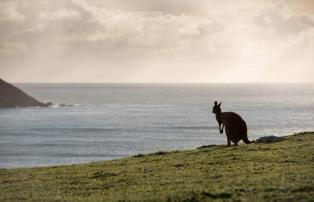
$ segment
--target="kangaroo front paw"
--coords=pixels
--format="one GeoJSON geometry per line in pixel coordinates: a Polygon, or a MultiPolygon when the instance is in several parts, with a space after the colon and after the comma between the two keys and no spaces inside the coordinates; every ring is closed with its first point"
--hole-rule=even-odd
{"type": "Polygon", "coordinates": [[[221,134],[223,134],[223,130],[221,128],[220,133],[221,134]]]}

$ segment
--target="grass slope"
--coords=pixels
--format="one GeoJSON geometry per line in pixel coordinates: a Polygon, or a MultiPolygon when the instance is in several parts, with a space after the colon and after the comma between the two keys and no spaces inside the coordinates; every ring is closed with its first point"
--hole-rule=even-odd
{"type": "Polygon", "coordinates": [[[264,143],[245,145],[234,147],[215,146],[187,151],[161,152],[145,155],[139,155],[124,159],[91,163],[90,164],[21,169],[0,169],[0,201],[211,201],[215,200],[222,201],[273,201],[277,200],[284,201],[314,201],[314,133],[304,133],[288,136],[286,140],[274,143],[264,143]]]}

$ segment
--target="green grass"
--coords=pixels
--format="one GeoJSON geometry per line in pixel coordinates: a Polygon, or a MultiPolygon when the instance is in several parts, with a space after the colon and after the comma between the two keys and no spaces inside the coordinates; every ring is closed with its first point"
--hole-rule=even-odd
{"type": "Polygon", "coordinates": [[[117,160],[97,162],[88,164],[64,166],[57,166],[38,168],[16,169],[0,169],[0,201],[211,201],[215,200],[222,201],[314,201],[314,133],[303,133],[289,136],[284,141],[272,143],[264,143],[245,145],[240,145],[235,147],[213,146],[205,148],[186,151],[160,152],[154,154],[138,155],[128,158],[117,160]]]}

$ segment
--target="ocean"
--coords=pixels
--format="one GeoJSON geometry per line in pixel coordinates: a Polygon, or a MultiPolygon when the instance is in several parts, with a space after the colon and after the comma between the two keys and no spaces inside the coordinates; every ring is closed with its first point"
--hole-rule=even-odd
{"type": "Polygon", "coordinates": [[[115,159],[143,153],[189,149],[211,144],[226,144],[226,138],[224,134],[219,134],[218,125],[212,112],[214,100],[222,101],[222,111],[232,111],[241,115],[248,125],[248,135],[251,140],[263,136],[272,135],[281,136],[303,131],[314,131],[314,84],[14,84],[29,94],[42,101],[55,103],[55,105],[47,108],[30,108],[0,109],[0,168],[29,167],[81,163],[103,160],[115,159]],[[72,106],[60,106],[60,104],[68,104],[72,106]]]}

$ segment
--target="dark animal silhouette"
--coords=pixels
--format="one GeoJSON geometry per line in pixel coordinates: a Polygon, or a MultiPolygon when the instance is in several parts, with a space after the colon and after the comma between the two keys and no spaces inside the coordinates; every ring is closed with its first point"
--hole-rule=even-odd
{"type": "Polygon", "coordinates": [[[227,143],[229,147],[231,144],[231,140],[236,146],[240,140],[247,144],[253,143],[247,139],[247,126],[245,121],[237,114],[233,112],[222,112],[221,109],[221,103],[217,104],[216,100],[214,104],[213,111],[212,112],[216,115],[216,119],[219,125],[219,129],[220,133],[223,133],[223,128],[225,128],[225,132],[227,137],[227,143]]]}

